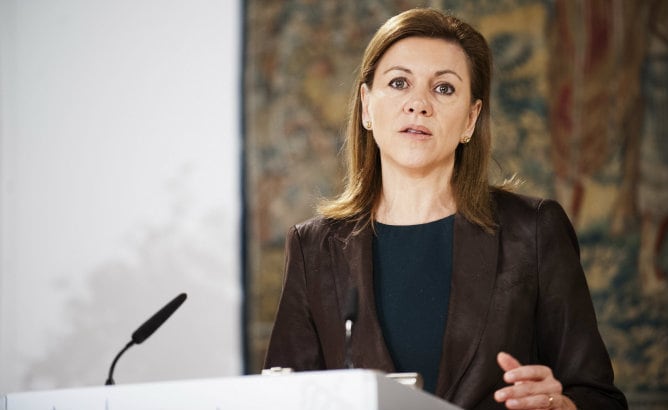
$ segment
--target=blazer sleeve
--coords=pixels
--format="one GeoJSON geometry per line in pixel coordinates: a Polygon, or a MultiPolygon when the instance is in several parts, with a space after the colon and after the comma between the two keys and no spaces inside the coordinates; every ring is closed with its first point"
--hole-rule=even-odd
{"type": "Polygon", "coordinates": [[[536,233],[539,292],[537,315],[538,348],[541,361],[552,368],[555,376],[563,385],[563,393],[572,399],[578,409],[628,409],[624,395],[613,384],[614,375],[609,356],[598,330],[597,321],[585,276],[580,261],[579,246],[575,232],[562,207],[556,201],[546,200],[539,205],[536,233]]]}
{"type": "Polygon", "coordinates": [[[284,279],[282,292],[264,363],[264,368],[277,367],[289,367],[296,371],[322,369],[324,365],[322,351],[320,347],[319,339],[309,306],[305,260],[299,232],[294,225],[289,231],[286,238],[284,279]]]}

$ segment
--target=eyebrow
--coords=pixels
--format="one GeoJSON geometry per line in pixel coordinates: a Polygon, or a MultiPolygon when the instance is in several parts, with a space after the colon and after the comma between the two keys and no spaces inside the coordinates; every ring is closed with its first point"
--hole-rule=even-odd
{"type": "MultiPolygon", "coordinates": [[[[461,81],[463,81],[462,77],[454,71],[449,69],[443,69],[445,70],[440,70],[435,72],[435,76],[437,77],[446,74],[452,74],[456,76],[461,81]]],[[[408,74],[412,74],[412,71],[410,69],[400,66],[393,66],[383,72],[383,74],[385,74],[391,71],[396,70],[408,73],[408,74]]]]}

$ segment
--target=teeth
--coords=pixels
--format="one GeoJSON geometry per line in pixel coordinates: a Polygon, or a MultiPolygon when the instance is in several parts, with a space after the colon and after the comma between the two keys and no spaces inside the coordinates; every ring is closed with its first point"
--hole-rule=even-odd
{"type": "Polygon", "coordinates": [[[408,129],[407,132],[417,134],[425,134],[421,131],[412,129],[408,129]]]}

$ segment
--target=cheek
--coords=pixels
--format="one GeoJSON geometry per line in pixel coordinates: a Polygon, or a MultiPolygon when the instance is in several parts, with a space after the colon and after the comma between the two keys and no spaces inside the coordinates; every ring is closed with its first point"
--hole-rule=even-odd
{"type": "Polygon", "coordinates": [[[399,106],[400,102],[385,93],[381,91],[377,91],[368,99],[368,112],[376,118],[391,117],[395,115],[394,113],[399,106]]]}
{"type": "Polygon", "coordinates": [[[384,152],[387,148],[392,146],[390,139],[386,137],[386,133],[379,129],[375,129],[372,133],[372,137],[375,145],[379,150],[379,151],[384,152]]]}
{"type": "Polygon", "coordinates": [[[468,116],[469,112],[467,108],[457,107],[451,107],[453,108],[443,110],[443,118],[445,123],[452,124],[452,126],[463,131],[467,127],[469,120],[468,116]]]}

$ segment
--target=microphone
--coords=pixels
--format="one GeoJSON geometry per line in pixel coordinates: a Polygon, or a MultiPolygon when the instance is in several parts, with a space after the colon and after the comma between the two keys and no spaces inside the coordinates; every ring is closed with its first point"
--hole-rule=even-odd
{"type": "Polygon", "coordinates": [[[353,369],[354,367],[352,360],[352,342],[351,344],[352,328],[354,323],[357,319],[358,311],[358,289],[354,287],[349,290],[347,299],[346,308],[344,312],[345,328],[345,355],[344,364],[346,369],[353,369]]]}
{"type": "Polygon", "coordinates": [[[131,336],[131,341],[127,343],[123,349],[118,353],[114,359],[110,368],[108,377],[104,385],[114,385],[113,374],[117,361],[125,351],[135,344],[140,344],[149,337],[174,313],[187,298],[187,294],[182,292],[140,326],[131,336]]]}

